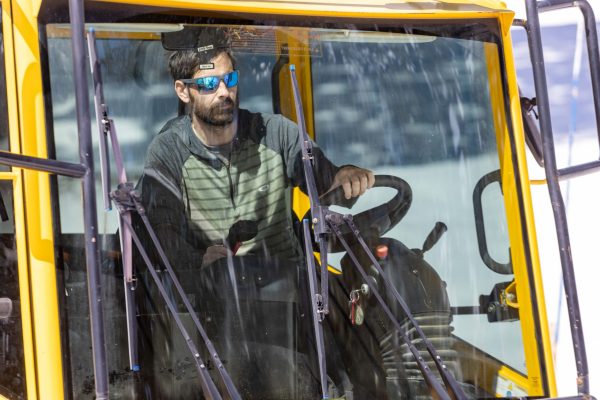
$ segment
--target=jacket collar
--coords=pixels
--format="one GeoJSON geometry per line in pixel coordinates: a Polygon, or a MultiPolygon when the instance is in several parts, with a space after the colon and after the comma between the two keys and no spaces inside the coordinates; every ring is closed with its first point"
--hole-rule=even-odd
{"type": "MultiPolygon", "coordinates": [[[[200,140],[196,135],[192,127],[191,117],[187,115],[179,117],[178,125],[180,129],[177,130],[181,140],[191,153],[201,160],[219,170],[222,165],[227,162],[209,150],[200,140]]],[[[244,109],[239,109],[238,114],[238,130],[233,140],[233,147],[232,152],[239,150],[243,141],[247,139],[249,135],[248,130],[251,124],[251,113],[244,109]]]]}

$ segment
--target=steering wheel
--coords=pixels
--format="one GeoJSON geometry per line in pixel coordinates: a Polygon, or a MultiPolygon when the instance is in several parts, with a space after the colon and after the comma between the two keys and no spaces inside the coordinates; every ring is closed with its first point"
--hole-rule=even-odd
{"type": "MultiPolygon", "coordinates": [[[[401,178],[389,175],[376,175],[373,187],[386,187],[394,189],[397,191],[393,198],[382,204],[359,213],[353,216],[353,221],[367,242],[372,238],[378,238],[387,232],[397,224],[406,214],[412,202],[412,191],[409,184],[401,178]]],[[[340,204],[344,198],[343,186],[340,186],[335,189],[321,196],[320,201],[324,205],[340,204]]],[[[335,235],[331,235],[329,242],[328,251],[333,253],[337,252],[346,251],[335,235]]],[[[356,243],[355,236],[345,224],[340,227],[343,238],[350,244],[356,243]]]]}

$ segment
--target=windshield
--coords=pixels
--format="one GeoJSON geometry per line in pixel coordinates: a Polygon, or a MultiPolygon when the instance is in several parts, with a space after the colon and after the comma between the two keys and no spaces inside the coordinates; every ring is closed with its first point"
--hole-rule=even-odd
{"type": "MultiPolygon", "coordinates": [[[[385,271],[382,277],[350,234],[344,235],[414,344],[421,343],[390,293],[384,291],[385,282],[393,283],[469,398],[527,395],[528,372],[516,299],[497,141],[503,98],[489,71],[501,71],[495,25],[482,21],[390,26],[323,25],[306,27],[280,25],[186,24],[172,16],[168,24],[94,24],[106,103],[118,135],[127,176],[141,194],[140,200],[187,298],[243,399],[318,398],[320,386],[303,237],[300,222],[306,210],[305,186],[289,71],[291,63],[296,66],[308,130],[313,137],[315,176],[319,195],[329,191],[343,171],[374,176],[375,187],[351,200],[340,199],[331,210],[354,215],[368,246],[385,271]],[[357,215],[384,203],[377,214],[357,215]],[[196,67],[186,70],[186,59],[196,60],[196,67]]],[[[133,253],[135,277],[137,372],[131,372],[125,316],[118,212],[100,210],[105,304],[111,390],[128,399],[144,394],[159,398],[197,398],[202,391],[196,362],[166,304],[172,304],[196,345],[213,379],[220,385],[219,367],[214,365],[201,337],[146,229],[146,220],[134,216],[133,224],[167,293],[162,295],[139,250],[133,253]]],[[[332,397],[396,399],[430,395],[430,390],[401,338],[339,242],[330,245],[330,312],[324,323],[328,389],[332,397]]],[[[83,230],[79,182],[60,177],[57,182],[59,263],[64,270],[64,334],[68,343],[68,372],[73,398],[93,398],[93,383],[86,301],[83,230]]],[[[78,161],[69,26],[48,23],[46,30],[49,92],[45,103],[51,106],[50,134],[58,159],[78,161]]],[[[98,208],[104,204],[98,167],[98,208]]],[[[113,188],[119,182],[113,166],[113,188]]]]}

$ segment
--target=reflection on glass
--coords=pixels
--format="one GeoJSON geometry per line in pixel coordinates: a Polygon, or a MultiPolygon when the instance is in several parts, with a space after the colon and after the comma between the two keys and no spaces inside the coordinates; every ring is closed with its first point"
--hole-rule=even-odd
{"type": "MultiPolygon", "coordinates": [[[[379,27],[300,28],[280,26],[227,26],[238,40],[232,45],[240,72],[239,93],[241,107],[256,112],[289,114],[293,104],[285,71],[292,58],[306,81],[305,95],[312,99],[316,140],[326,157],[337,166],[354,165],[404,180],[413,197],[406,214],[362,231],[368,243],[426,331],[469,397],[494,396],[495,387],[475,373],[483,363],[493,377],[504,364],[526,375],[520,324],[514,317],[491,322],[480,305],[480,296],[489,296],[496,285],[510,283],[514,276],[497,274],[486,267],[479,254],[472,191],[482,176],[499,169],[487,68],[500,68],[487,58],[484,45],[496,50],[493,33],[479,25],[476,39],[473,25],[444,28],[421,26],[418,35],[409,29],[378,33],[379,27]]],[[[204,249],[179,250],[171,259],[183,288],[244,399],[314,398],[320,389],[303,262],[264,257],[268,252],[268,242],[264,252],[220,259],[201,268],[201,257],[194,262],[195,251],[204,249]]],[[[112,392],[122,397],[200,398],[201,389],[192,357],[145,265],[139,262],[136,294],[141,371],[135,374],[128,369],[121,263],[116,211],[101,214],[103,286],[112,392]]],[[[412,357],[372,296],[364,292],[360,303],[365,323],[353,326],[348,293],[363,286],[348,257],[338,249],[330,261],[343,275],[331,276],[331,312],[325,324],[328,371],[332,396],[362,398],[413,398],[430,392],[412,357]]],[[[115,121],[129,178],[137,182],[143,172],[148,146],[167,121],[186,111],[179,105],[167,67],[169,53],[163,49],[155,31],[140,36],[138,29],[135,36],[103,34],[97,43],[110,115],[115,121]]],[[[59,178],[60,231],[58,240],[66,294],[65,313],[70,355],[68,365],[73,398],[92,398],[93,392],[88,316],[79,183],[59,178]]],[[[68,37],[56,34],[56,26],[48,26],[48,54],[54,138],[57,159],[76,160],[74,104],[68,37]]],[[[506,220],[502,192],[492,185],[481,195],[489,255],[502,264],[509,262],[506,220]]],[[[370,189],[349,211],[356,214],[390,200],[397,189],[386,187],[370,189]]],[[[192,333],[195,327],[152,248],[148,251],[186,327],[192,333]]],[[[215,381],[219,379],[198,334],[191,334],[215,381]]],[[[162,239],[177,249],[179,237],[162,235],[162,239]]],[[[395,305],[391,307],[406,328],[405,317],[395,305]]],[[[372,273],[371,261],[363,255],[360,262],[372,273]]],[[[223,206],[223,213],[230,219],[236,210],[223,206]]],[[[152,192],[154,202],[163,201],[163,196],[152,192]]],[[[98,178],[98,205],[103,204],[98,178]]],[[[379,286],[384,278],[371,274],[379,286]]],[[[198,193],[212,193],[217,185],[198,193]]],[[[222,203],[203,203],[214,208],[222,203]]]]}
{"type": "MultiPolygon", "coordinates": [[[[319,144],[335,163],[363,165],[372,168],[376,174],[400,176],[411,184],[413,195],[412,207],[402,222],[384,236],[398,240],[411,248],[420,248],[437,221],[442,221],[449,230],[436,246],[426,254],[426,259],[446,283],[450,303],[454,306],[479,306],[479,295],[488,295],[496,283],[512,279],[490,271],[483,263],[478,250],[472,199],[474,186],[482,176],[499,168],[487,71],[487,62],[483,42],[440,37],[429,41],[406,39],[404,43],[374,43],[362,40],[342,43],[334,41],[323,43],[324,56],[313,60],[313,76],[320,84],[315,86],[316,131],[319,144]]],[[[483,316],[454,316],[454,334],[472,343],[518,370],[525,372],[524,354],[513,349],[523,347],[519,323],[503,322],[490,325],[483,316]]],[[[489,252],[500,262],[508,263],[508,239],[502,193],[490,187],[484,194],[483,204],[489,252]]],[[[390,196],[387,189],[374,189],[361,198],[351,212],[356,213],[380,203],[390,196]]]]}
{"type": "Polygon", "coordinates": [[[12,181],[0,181],[0,326],[0,396],[4,396],[10,399],[21,399],[25,397],[26,391],[22,326],[20,307],[20,295],[14,220],[13,205],[13,194],[12,181]]]}
{"type": "MultiPolygon", "coordinates": [[[[9,136],[8,117],[6,83],[4,56],[4,45],[2,27],[2,23],[0,20],[0,150],[9,150],[9,136]]],[[[11,169],[4,165],[0,165],[0,171],[7,171],[11,169]]]]}

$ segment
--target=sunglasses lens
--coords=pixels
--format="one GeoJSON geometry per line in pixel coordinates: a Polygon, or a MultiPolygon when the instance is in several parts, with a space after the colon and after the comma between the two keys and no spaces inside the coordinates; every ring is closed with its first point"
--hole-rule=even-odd
{"type": "Polygon", "coordinates": [[[229,88],[237,86],[238,82],[238,71],[233,71],[229,73],[222,76],[211,76],[199,78],[194,82],[198,85],[199,89],[206,91],[212,91],[217,89],[222,79],[226,86],[229,88]]]}
{"type": "Polygon", "coordinates": [[[238,83],[238,71],[233,71],[230,73],[225,75],[224,77],[224,81],[226,85],[228,88],[235,87],[238,83]]]}
{"type": "Polygon", "coordinates": [[[203,82],[202,87],[207,90],[215,90],[218,86],[220,81],[219,77],[211,76],[203,78],[203,82]]]}

